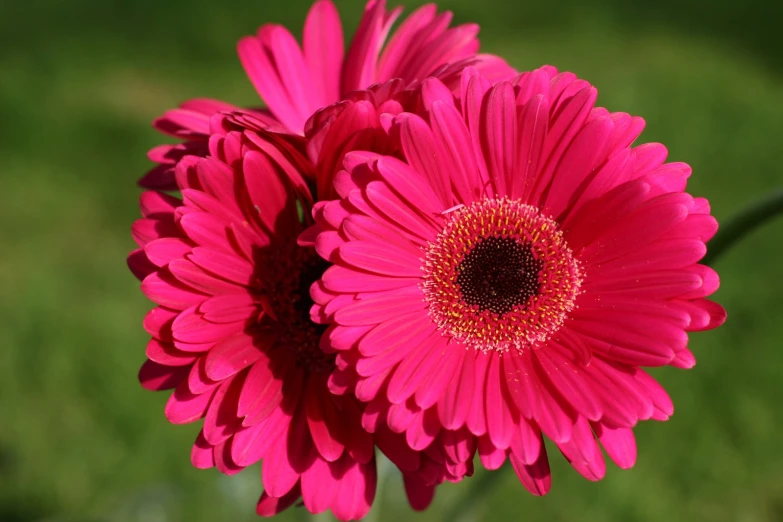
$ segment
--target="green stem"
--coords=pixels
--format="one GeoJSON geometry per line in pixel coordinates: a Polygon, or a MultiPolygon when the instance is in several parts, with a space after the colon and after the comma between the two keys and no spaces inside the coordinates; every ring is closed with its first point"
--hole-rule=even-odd
{"type": "Polygon", "coordinates": [[[746,236],[756,228],[778,214],[783,213],[783,189],[779,189],[771,194],[766,196],[742,210],[739,214],[732,218],[725,226],[721,227],[716,236],[710,241],[708,252],[701,263],[712,266],[718,258],[737,242],[746,236]]]}

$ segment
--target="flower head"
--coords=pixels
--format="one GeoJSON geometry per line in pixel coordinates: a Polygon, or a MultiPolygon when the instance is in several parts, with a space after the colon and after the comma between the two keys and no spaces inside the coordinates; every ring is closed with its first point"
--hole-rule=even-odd
{"type": "Polygon", "coordinates": [[[451,85],[463,66],[474,65],[493,78],[506,78],[515,73],[503,60],[493,55],[479,54],[478,26],[471,23],[450,28],[452,13],[439,13],[434,5],[426,5],[413,12],[386,41],[393,25],[402,12],[402,7],[388,11],[384,0],[370,0],[346,55],[341,21],[332,0],[317,0],[312,6],[305,22],[301,46],[286,28],[275,24],[262,25],[255,36],[244,37],[238,44],[239,59],[267,109],[243,109],[222,101],[207,99],[191,100],[166,113],[153,124],[159,131],[187,141],[176,145],[162,145],[150,151],[149,158],[159,164],[138,182],[145,188],[175,191],[174,169],[177,162],[187,154],[203,156],[206,152],[210,117],[220,111],[243,111],[272,131],[302,135],[309,118],[317,111],[343,99],[352,91],[366,89],[374,84],[396,79],[408,88],[429,76],[438,76],[451,85]]]}
{"type": "Polygon", "coordinates": [[[338,13],[331,0],[317,0],[311,9],[304,26],[302,47],[285,28],[272,24],[261,27],[255,37],[245,37],[238,45],[239,56],[250,79],[274,116],[291,132],[302,133],[305,123],[315,111],[341,100],[348,93],[393,79],[400,79],[408,85],[434,75],[446,74],[454,64],[477,65],[493,76],[507,77],[511,70],[502,59],[489,55],[479,55],[478,27],[475,23],[450,27],[452,12],[438,13],[435,4],[426,5],[414,11],[386,41],[393,25],[402,12],[402,8],[387,10],[385,0],[370,0],[345,56],[342,26],[338,13]]]}
{"type": "Polygon", "coordinates": [[[686,332],[715,328],[725,320],[724,310],[706,298],[718,288],[717,273],[698,263],[718,226],[706,201],[683,192],[691,169],[684,163],[664,163],[667,152],[661,144],[632,145],[645,126],[641,119],[595,107],[596,88],[570,74],[547,67],[496,84],[473,68],[464,69],[456,95],[437,78],[424,81],[417,110],[386,117],[385,130],[402,152],[396,157],[369,152],[349,153],[333,185],[340,199],[315,204],[316,227],[304,235],[332,265],[312,288],[313,316],[329,326],[324,338],[337,354],[332,391],[352,390],[373,416],[382,417],[415,448],[434,440],[437,444],[456,433],[464,440],[473,439],[484,466],[495,470],[509,457],[523,485],[538,495],[550,488],[549,467],[541,433],[552,439],[578,472],[595,481],[606,473],[599,441],[620,468],[634,465],[636,450],[632,429],[639,420],[665,420],[674,411],[667,393],[640,367],[668,365],[687,368],[694,364],[686,332]],[[418,418],[428,423],[421,438],[418,418]]]}
{"type": "MultiPolygon", "coordinates": [[[[311,249],[297,246],[297,235],[308,225],[312,199],[305,180],[313,170],[297,146],[271,132],[240,130],[231,116],[214,119],[206,157],[185,156],[176,165],[176,181],[183,199],[150,190],[141,196],[142,218],[133,225],[133,235],[140,248],[129,256],[130,269],[142,280],[142,292],[157,305],[146,317],[144,327],[151,336],[139,379],[150,390],[174,389],[164,412],[173,424],[205,420],[191,455],[195,467],[215,467],[230,475],[262,459],[264,492],[256,508],[260,515],[273,515],[301,499],[312,513],[331,509],[340,520],[360,519],[369,509],[375,493],[376,473],[374,450],[376,444],[402,470],[413,507],[423,509],[432,498],[435,483],[458,479],[472,471],[469,464],[448,459],[436,451],[414,452],[381,419],[373,435],[362,429],[362,405],[352,397],[330,395],[327,380],[336,367],[336,356],[318,347],[324,327],[311,321],[309,287],[322,273],[327,264],[311,249]]],[[[239,128],[252,124],[244,119],[239,128]]]]}

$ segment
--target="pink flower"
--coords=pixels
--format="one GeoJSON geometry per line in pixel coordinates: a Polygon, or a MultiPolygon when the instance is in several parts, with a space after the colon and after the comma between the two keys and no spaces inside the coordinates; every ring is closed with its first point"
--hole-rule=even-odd
{"type": "Polygon", "coordinates": [[[342,99],[348,92],[364,89],[374,84],[398,78],[409,84],[443,72],[449,63],[478,64],[490,75],[508,76],[510,68],[502,59],[489,55],[479,55],[478,26],[472,23],[449,28],[452,16],[451,11],[438,14],[435,4],[422,6],[403,22],[384,47],[384,43],[402,8],[387,11],[384,0],[370,0],[345,58],[342,26],[336,8],[330,0],[318,0],[312,7],[305,23],[301,48],[287,29],[272,24],[261,27],[256,36],[243,38],[238,45],[239,56],[250,79],[274,116],[292,132],[301,134],[308,119],[316,111],[342,99]]]}
{"type": "Polygon", "coordinates": [[[312,198],[303,175],[312,175],[312,167],[297,145],[272,133],[236,130],[254,124],[242,114],[213,118],[207,157],[184,156],[176,165],[176,180],[182,199],[151,190],[141,195],[142,218],[133,225],[133,235],[140,248],[129,256],[129,266],[142,281],[142,292],[157,305],[147,316],[143,325],[151,336],[139,377],[145,387],[152,390],[174,389],[164,411],[171,423],[188,423],[204,418],[203,427],[192,450],[193,465],[202,468],[215,467],[230,475],[262,459],[264,492],[256,508],[260,515],[270,516],[293,504],[301,496],[307,509],[315,513],[330,509],[341,520],[359,519],[367,513],[374,498],[376,481],[375,444],[402,470],[412,506],[423,510],[432,499],[435,484],[472,473],[470,462],[451,460],[436,447],[421,453],[410,449],[381,419],[373,436],[362,429],[362,405],[349,395],[330,395],[326,381],[335,368],[335,354],[322,352],[318,343],[324,328],[310,321],[308,287],[322,274],[325,264],[312,249],[298,247],[296,238],[309,221],[312,198]]]}
{"type": "Polygon", "coordinates": [[[308,119],[317,111],[342,99],[350,92],[392,79],[399,79],[407,87],[429,76],[437,76],[449,83],[465,65],[474,65],[491,78],[509,78],[515,72],[500,57],[479,53],[478,26],[472,23],[449,28],[452,16],[450,12],[437,13],[435,5],[425,5],[417,10],[401,24],[384,46],[392,25],[401,14],[402,8],[387,11],[384,0],[370,0],[345,57],[341,20],[332,0],[316,0],[305,21],[303,43],[301,47],[288,30],[276,24],[263,25],[256,35],[243,38],[238,45],[238,53],[246,72],[268,109],[242,109],[221,101],[206,99],[192,100],[166,113],[153,124],[163,133],[186,140],[180,145],[163,145],[150,150],[149,158],[159,164],[140,180],[140,185],[151,189],[174,190],[174,164],[186,154],[203,155],[209,136],[207,132],[209,119],[215,112],[244,110],[262,122],[271,130],[301,135],[308,119]]]}
{"type": "Polygon", "coordinates": [[[692,169],[683,163],[665,163],[667,149],[658,143],[630,147],[645,126],[642,119],[595,106],[596,89],[573,75],[547,67],[495,84],[474,69],[465,69],[457,95],[435,78],[424,81],[420,110],[386,118],[386,130],[402,149],[401,159],[370,152],[349,153],[334,185],[340,200],[315,204],[316,227],[303,234],[302,243],[312,242],[321,256],[333,264],[312,287],[313,316],[329,326],[324,338],[337,354],[330,384],[334,393],[352,392],[366,404],[365,428],[382,418],[416,450],[453,437],[475,440],[483,466],[495,470],[509,457],[522,484],[534,494],[545,494],[552,484],[542,433],[553,441],[577,471],[592,481],[604,477],[605,465],[599,442],[616,465],[627,469],[635,463],[636,447],[632,429],[640,419],[666,420],[674,411],[668,394],[641,366],[693,367],[694,357],[687,347],[688,332],[717,328],[726,318],[722,307],[706,299],[719,287],[718,275],[699,262],[718,226],[706,201],[683,192],[692,169]]]}

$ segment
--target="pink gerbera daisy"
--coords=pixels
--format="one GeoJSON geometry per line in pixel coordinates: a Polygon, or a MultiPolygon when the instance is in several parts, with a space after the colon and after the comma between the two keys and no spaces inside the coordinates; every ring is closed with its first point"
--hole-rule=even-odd
{"type": "Polygon", "coordinates": [[[604,477],[605,465],[598,441],[618,466],[626,469],[635,463],[636,447],[632,429],[640,419],[666,420],[674,411],[667,393],[641,366],[692,367],[695,359],[687,347],[688,332],[715,328],[726,319],[722,307],[706,299],[719,287],[718,275],[699,262],[718,226],[706,201],[683,192],[691,170],[685,163],[665,163],[667,149],[658,143],[630,147],[645,126],[642,119],[595,106],[596,89],[573,75],[547,67],[495,84],[472,68],[464,70],[457,97],[436,79],[425,80],[420,111],[381,118],[389,134],[401,147],[400,159],[368,152],[350,153],[334,184],[340,200],[315,204],[316,227],[302,237],[303,243],[313,241],[320,255],[334,264],[312,288],[313,316],[330,325],[324,338],[337,354],[332,391],[352,390],[366,405],[365,427],[381,417],[415,449],[453,433],[475,437],[482,463],[495,470],[509,457],[521,482],[534,494],[546,494],[552,484],[542,433],[552,440],[576,469],[592,481],[604,477]]]}
{"type": "Polygon", "coordinates": [[[133,225],[133,235],[140,248],[131,254],[128,265],[142,281],[142,292],[157,305],[143,322],[151,337],[146,352],[148,359],[139,372],[142,385],[151,390],[174,389],[164,412],[173,424],[205,420],[191,455],[195,467],[215,467],[231,475],[263,458],[263,494],[256,509],[260,515],[273,515],[301,499],[312,513],[330,509],[341,520],[359,519],[366,514],[374,498],[376,481],[375,444],[402,470],[412,506],[422,510],[432,498],[435,484],[471,473],[467,460],[451,459],[435,447],[423,453],[412,451],[401,437],[382,424],[374,437],[362,429],[362,407],[353,397],[330,395],[326,379],[335,369],[335,355],[320,351],[319,341],[323,328],[310,320],[309,285],[322,274],[325,264],[312,249],[299,247],[295,240],[308,221],[312,200],[303,175],[312,175],[312,168],[298,147],[272,134],[242,130],[253,124],[242,113],[235,118],[216,116],[207,158],[186,156],[176,164],[176,180],[183,199],[150,190],[141,196],[142,218],[133,225]]]}
{"type": "MultiPolygon", "coordinates": [[[[474,65],[491,78],[507,78],[515,72],[503,60],[493,55],[479,54],[478,26],[470,23],[449,28],[452,12],[438,13],[435,5],[429,4],[418,9],[400,25],[385,45],[392,26],[400,15],[403,8],[386,9],[385,0],[370,0],[345,57],[342,24],[332,0],[317,0],[305,20],[302,47],[285,27],[274,24],[263,25],[256,35],[243,38],[238,45],[239,56],[248,76],[268,109],[246,109],[271,130],[301,135],[307,120],[318,110],[339,101],[347,94],[394,78],[409,86],[429,76],[441,77],[448,82],[463,66],[474,65]]],[[[196,99],[167,112],[153,123],[159,131],[187,141],[176,145],[162,145],[150,151],[149,158],[159,164],[140,180],[142,187],[174,191],[174,165],[186,154],[203,156],[207,149],[209,119],[215,112],[241,110],[229,103],[208,99],[196,99]]]]}

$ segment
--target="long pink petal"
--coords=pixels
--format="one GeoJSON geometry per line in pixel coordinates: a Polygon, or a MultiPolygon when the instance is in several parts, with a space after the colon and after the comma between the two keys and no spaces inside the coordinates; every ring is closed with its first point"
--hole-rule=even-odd
{"type": "Polygon", "coordinates": [[[554,216],[559,216],[565,212],[576,198],[582,197],[580,189],[598,166],[605,160],[611,134],[614,129],[614,125],[610,117],[605,117],[589,123],[577,134],[559,162],[555,170],[552,183],[549,188],[541,207],[554,216]]]}
{"type": "Polygon", "coordinates": [[[436,142],[435,137],[429,126],[418,116],[411,114],[402,114],[397,119],[400,125],[400,133],[401,145],[409,165],[417,172],[424,175],[435,193],[442,208],[450,208],[453,204],[450,188],[449,177],[450,173],[445,169],[444,160],[438,156],[441,152],[436,142]]]}
{"type": "Polygon", "coordinates": [[[140,208],[142,216],[146,218],[157,219],[171,218],[175,209],[182,203],[179,199],[169,195],[156,191],[145,191],[140,197],[140,208]]]}
{"type": "Polygon", "coordinates": [[[629,469],[634,466],[637,455],[637,451],[634,434],[632,430],[628,428],[613,428],[601,423],[592,423],[593,430],[609,456],[615,463],[619,467],[623,469],[629,469]]]}
{"type": "Polygon", "coordinates": [[[516,459],[513,453],[509,456],[513,468],[523,486],[534,495],[539,496],[546,495],[551,487],[551,476],[548,459],[545,447],[542,444],[540,455],[536,462],[530,465],[526,465],[516,459]]]}
{"type": "Polygon", "coordinates": [[[342,26],[338,12],[331,0],[319,0],[311,7],[305,22],[303,34],[303,50],[306,63],[311,73],[312,89],[320,95],[313,97],[319,108],[339,100],[341,94],[340,89],[340,74],[342,70],[344,53],[344,46],[342,26]]]}
{"type": "Polygon", "coordinates": [[[576,134],[581,128],[593,107],[598,93],[595,88],[586,86],[574,96],[564,103],[562,109],[552,108],[555,116],[551,121],[547,135],[545,139],[542,155],[546,162],[542,167],[530,198],[531,203],[540,205],[541,196],[545,193],[553,179],[557,159],[561,158],[576,134]]]}
{"type": "Polygon", "coordinates": [[[419,289],[415,287],[419,295],[398,293],[364,299],[342,308],[336,312],[334,319],[339,325],[349,326],[377,324],[387,321],[402,313],[413,312],[419,309],[423,311],[426,305],[419,289]]]}
{"type": "Polygon", "coordinates": [[[406,277],[413,278],[420,277],[422,273],[421,269],[422,261],[419,257],[411,254],[406,250],[396,248],[392,245],[383,245],[372,242],[365,242],[353,241],[340,246],[339,257],[346,263],[363,270],[392,277],[406,277]]]}
{"type": "Polygon", "coordinates": [[[415,416],[411,425],[405,432],[407,442],[411,449],[418,451],[422,451],[432,444],[441,429],[437,417],[437,413],[434,409],[421,411],[415,416]]]}
{"type": "Polygon", "coordinates": [[[440,203],[437,196],[423,178],[424,174],[416,171],[404,163],[392,157],[382,157],[377,162],[377,168],[386,183],[414,208],[418,209],[426,216],[434,216],[441,212],[444,208],[440,203]]]}
{"type": "Polygon", "coordinates": [[[173,338],[184,343],[201,344],[223,340],[227,337],[241,331],[244,326],[240,323],[217,324],[208,322],[201,315],[196,312],[196,307],[190,307],[181,313],[174,321],[172,325],[173,338]]]}
{"type": "Polygon", "coordinates": [[[492,471],[497,470],[505,463],[508,454],[506,449],[502,449],[495,446],[488,435],[485,435],[478,438],[478,448],[479,457],[483,466],[487,469],[492,471]]]}
{"type": "MultiPolygon", "coordinates": [[[[269,345],[274,340],[274,335],[267,334],[267,339],[257,336],[251,336],[244,332],[240,332],[219,342],[207,353],[205,370],[209,378],[215,380],[224,380],[256,362],[262,355],[261,349],[269,345]]],[[[263,336],[264,332],[258,332],[263,336]]]]}
{"type": "Polygon", "coordinates": [[[487,425],[484,396],[482,392],[485,388],[488,367],[492,355],[477,351],[475,352],[474,376],[474,382],[472,399],[470,409],[466,421],[466,425],[473,434],[478,436],[483,435],[487,432],[487,425]]]}
{"type": "Polygon", "coordinates": [[[378,77],[384,79],[403,77],[400,73],[401,65],[410,55],[412,41],[419,33],[425,27],[432,21],[437,11],[437,7],[431,4],[422,6],[405,19],[401,24],[387,44],[379,61],[378,77]]]}
{"type": "Polygon", "coordinates": [[[146,297],[157,304],[171,309],[182,310],[199,303],[205,299],[206,295],[193,290],[179,281],[167,270],[163,270],[153,273],[146,277],[141,285],[141,289],[146,297]]]}
{"type": "Polygon", "coordinates": [[[197,395],[192,393],[188,388],[188,381],[182,381],[178,386],[167,402],[165,409],[165,414],[168,420],[175,424],[182,424],[189,423],[202,418],[205,414],[213,395],[212,392],[205,393],[197,395]]]}
{"type": "Polygon", "coordinates": [[[138,280],[142,281],[149,275],[157,270],[157,266],[151,262],[144,250],[139,247],[130,253],[127,259],[127,264],[132,273],[138,280]]]}
{"type": "Polygon", "coordinates": [[[589,480],[594,481],[600,480],[605,476],[606,466],[603,456],[592,432],[590,424],[584,418],[580,418],[575,424],[571,439],[566,442],[557,444],[559,448],[575,469],[583,476],[589,480]]]}
{"type": "Polygon", "coordinates": [[[244,425],[249,426],[259,422],[266,418],[279,406],[283,399],[283,379],[289,376],[288,371],[294,363],[293,357],[289,358],[283,358],[279,357],[271,358],[263,354],[254,364],[248,374],[238,402],[238,416],[247,418],[244,425]]]}
{"type": "Polygon", "coordinates": [[[301,134],[307,115],[302,114],[298,107],[292,101],[275,65],[270,57],[268,48],[256,37],[245,37],[238,42],[237,50],[241,63],[249,78],[261,97],[266,103],[272,113],[283,125],[292,132],[301,134]]]}
{"type": "Polygon", "coordinates": [[[541,372],[551,385],[555,389],[582,415],[591,420],[598,420],[601,415],[600,408],[592,396],[590,389],[582,376],[582,368],[572,364],[565,358],[559,355],[556,351],[544,348],[534,351],[534,359],[538,364],[541,372]]]}
{"type": "Polygon", "coordinates": [[[335,516],[340,520],[359,520],[366,516],[369,511],[375,496],[377,481],[377,474],[375,460],[360,464],[348,462],[346,457],[342,457],[346,462],[342,465],[348,468],[340,479],[337,492],[332,502],[331,509],[335,516]]]}
{"type": "Polygon", "coordinates": [[[426,379],[416,391],[415,396],[416,403],[423,409],[431,408],[440,402],[451,382],[455,380],[455,376],[462,366],[463,360],[466,356],[466,351],[460,347],[447,345],[446,348],[445,358],[441,358],[437,363],[438,367],[438,371],[433,373],[431,379],[426,379]]]}
{"type": "Polygon", "coordinates": [[[192,250],[193,246],[192,244],[180,238],[167,237],[151,241],[145,245],[144,250],[149,260],[155,265],[159,267],[165,266],[174,259],[180,258],[192,250]]]}
{"type": "Polygon", "coordinates": [[[452,349],[446,343],[439,331],[432,331],[430,336],[422,340],[420,345],[404,359],[394,372],[389,382],[387,396],[392,403],[399,403],[412,396],[419,389],[424,379],[428,378],[431,372],[446,359],[446,350],[452,349]]]}
{"type": "Polygon", "coordinates": [[[189,366],[181,366],[173,367],[160,364],[151,360],[147,360],[142,366],[139,372],[139,381],[144,388],[153,391],[157,391],[175,388],[186,378],[190,370],[189,366]]]}
{"type": "Polygon", "coordinates": [[[358,348],[362,355],[369,356],[383,352],[397,344],[408,342],[413,339],[419,340],[419,333],[424,331],[428,335],[435,330],[429,317],[424,314],[413,312],[398,316],[377,326],[366,335],[360,342],[358,348]]]}
{"type": "MultiPolygon", "coordinates": [[[[289,459],[288,452],[284,443],[279,445],[270,451],[264,460],[264,464],[262,468],[262,481],[266,493],[272,496],[279,497],[283,496],[290,491],[299,480],[301,474],[293,469],[292,465],[289,459]]],[[[288,436],[287,431],[281,440],[282,443],[288,436]]]]}
{"type": "Polygon", "coordinates": [[[328,462],[335,462],[343,454],[346,438],[344,426],[340,419],[340,413],[330,395],[325,394],[326,388],[325,381],[316,377],[311,377],[308,382],[308,387],[305,393],[305,406],[308,426],[316,448],[323,459],[328,462]]]}
{"type": "Polygon", "coordinates": [[[199,469],[208,469],[215,466],[215,462],[212,445],[208,443],[204,437],[203,432],[200,432],[192,448],[191,455],[191,461],[194,466],[199,469]]]}
{"type": "Polygon", "coordinates": [[[256,512],[259,516],[266,517],[270,517],[279,514],[295,503],[301,497],[301,490],[298,482],[290,491],[281,496],[277,497],[269,496],[267,492],[263,492],[256,506],[256,512]]]}
{"type": "Polygon", "coordinates": [[[427,509],[434,498],[435,492],[435,487],[427,484],[415,474],[406,472],[403,476],[404,487],[408,501],[412,509],[416,511],[423,511],[427,509]]]}
{"type": "Polygon", "coordinates": [[[254,268],[252,264],[237,256],[202,247],[195,247],[187,258],[203,269],[228,281],[242,285],[249,285],[253,278],[254,268]]]}
{"type": "Polygon", "coordinates": [[[537,461],[544,444],[542,434],[540,430],[528,420],[521,418],[518,427],[515,432],[510,445],[510,451],[518,462],[525,465],[532,465],[537,461]]]}
{"type": "Polygon", "coordinates": [[[261,422],[249,427],[244,427],[236,432],[232,440],[231,455],[234,462],[241,466],[249,466],[259,461],[267,455],[272,447],[279,444],[278,440],[285,431],[286,424],[290,421],[290,416],[285,415],[281,410],[277,410],[273,415],[261,422]]]}
{"type": "Polygon", "coordinates": [[[179,350],[171,343],[164,342],[153,338],[147,344],[145,355],[152,361],[167,367],[173,367],[190,365],[197,359],[198,354],[189,353],[179,350]]]}
{"type": "Polygon", "coordinates": [[[454,106],[441,101],[436,101],[431,107],[431,123],[434,135],[439,139],[444,161],[449,172],[453,189],[460,203],[468,204],[475,200],[481,194],[472,182],[477,168],[475,158],[472,152],[471,137],[462,117],[454,106]]]}
{"type": "Polygon", "coordinates": [[[347,292],[380,291],[402,288],[415,285],[419,282],[419,278],[407,277],[396,277],[392,278],[374,274],[369,272],[357,269],[352,269],[338,265],[334,265],[327,269],[322,278],[325,286],[328,290],[336,292],[347,292]]]}
{"type": "Polygon", "coordinates": [[[475,354],[465,351],[465,355],[457,367],[457,371],[451,377],[444,395],[438,403],[438,412],[444,428],[454,430],[463,426],[470,410],[473,397],[478,393],[474,390],[475,370],[475,354]]]}
{"type": "Polygon", "coordinates": [[[510,407],[510,401],[507,400],[504,383],[505,372],[503,368],[506,358],[493,353],[490,360],[486,381],[485,398],[485,407],[489,439],[496,448],[506,450],[510,445],[515,426],[514,415],[510,407]]]}
{"type": "Polygon", "coordinates": [[[482,146],[487,164],[489,178],[494,188],[494,194],[507,195],[515,170],[515,155],[518,144],[518,136],[514,94],[511,84],[507,82],[501,82],[493,87],[487,95],[483,112],[481,126],[483,132],[481,136],[482,146]]]}
{"type": "Polygon", "coordinates": [[[143,248],[148,242],[165,237],[179,237],[181,233],[176,226],[171,216],[165,219],[150,219],[148,218],[136,220],[132,225],[131,232],[133,238],[137,245],[143,248]]]}
{"type": "Polygon", "coordinates": [[[380,182],[370,182],[364,191],[366,199],[378,210],[383,219],[384,224],[399,228],[403,235],[409,239],[415,244],[421,244],[436,237],[438,231],[432,220],[425,218],[414,210],[413,202],[406,199],[393,191],[386,185],[380,182]]]}
{"type": "Polygon", "coordinates": [[[332,475],[332,469],[338,463],[331,463],[319,457],[314,460],[312,465],[303,472],[301,480],[302,492],[302,497],[307,510],[313,513],[320,513],[326,510],[332,502],[339,488],[339,481],[332,475]]]}
{"type": "Polygon", "coordinates": [[[373,0],[368,3],[348,51],[345,62],[342,80],[343,93],[364,88],[376,82],[377,66],[377,59],[389,29],[402,9],[396,9],[390,14],[386,13],[385,0],[373,0]]]}
{"type": "Polygon", "coordinates": [[[235,433],[240,424],[236,414],[236,406],[239,394],[246,374],[242,373],[224,381],[218,388],[213,397],[204,419],[203,431],[205,439],[214,446],[220,445],[235,433]]]}

